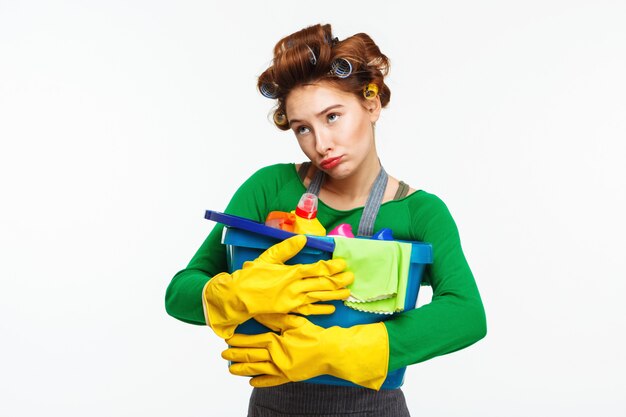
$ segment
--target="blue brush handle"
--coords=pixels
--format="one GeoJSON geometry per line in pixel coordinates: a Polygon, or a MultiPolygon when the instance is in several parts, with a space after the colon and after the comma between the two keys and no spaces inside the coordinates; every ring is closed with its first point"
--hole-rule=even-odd
{"type": "MultiPolygon", "coordinates": [[[[257,222],[241,217],[213,211],[206,210],[205,215],[205,219],[221,223],[227,226],[241,229],[278,239],[283,240],[296,235],[296,234],[279,229],[269,227],[261,223],[257,222]]],[[[333,253],[335,246],[333,238],[318,238],[306,234],[307,240],[306,246],[312,248],[333,253]]]]}

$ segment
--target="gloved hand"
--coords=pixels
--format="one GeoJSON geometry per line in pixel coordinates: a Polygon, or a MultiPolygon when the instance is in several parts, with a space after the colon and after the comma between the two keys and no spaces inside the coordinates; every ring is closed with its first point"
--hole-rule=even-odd
{"type": "Polygon", "coordinates": [[[306,236],[297,235],[270,247],[253,261],[245,262],[242,268],[230,274],[221,272],[208,281],[203,290],[203,304],[206,322],[214,330],[217,335],[225,339],[232,336],[236,327],[250,318],[263,313],[282,313],[295,312],[306,315],[315,314],[332,314],[336,308],[330,304],[312,304],[316,302],[346,299],[349,295],[349,289],[343,288],[353,282],[354,278],[352,272],[342,272],[346,267],[345,261],[341,259],[321,261],[311,264],[285,265],[284,262],[296,255],[306,245],[306,236]]]}
{"type": "Polygon", "coordinates": [[[231,373],[242,376],[254,376],[249,383],[256,387],[265,387],[303,380],[325,374],[337,377],[371,389],[379,390],[387,376],[389,356],[388,336],[385,325],[381,322],[372,324],[357,325],[349,328],[334,326],[326,329],[312,323],[304,317],[295,315],[271,314],[256,316],[256,320],[280,334],[270,332],[256,335],[236,334],[226,342],[231,346],[221,354],[223,358],[235,362],[229,368],[231,373]]]}

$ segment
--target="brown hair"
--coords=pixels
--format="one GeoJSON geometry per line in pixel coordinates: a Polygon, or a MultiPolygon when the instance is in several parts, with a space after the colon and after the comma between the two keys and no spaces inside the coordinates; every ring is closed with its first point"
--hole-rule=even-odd
{"type": "Polygon", "coordinates": [[[352,93],[364,100],[363,89],[370,83],[376,84],[382,107],[386,106],[390,99],[390,90],[383,80],[389,70],[389,60],[380,50],[368,34],[359,33],[340,41],[332,35],[331,24],[322,25],[318,24],[306,28],[285,37],[278,42],[274,48],[274,58],[271,66],[259,76],[257,86],[264,95],[277,99],[278,103],[274,111],[274,122],[279,129],[288,130],[290,126],[286,123],[285,100],[291,90],[301,85],[323,81],[343,91],[352,93]],[[352,72],[347,78],[340,78],[331,72],[333,61],[344,58],[352,65],[352,72]]]}

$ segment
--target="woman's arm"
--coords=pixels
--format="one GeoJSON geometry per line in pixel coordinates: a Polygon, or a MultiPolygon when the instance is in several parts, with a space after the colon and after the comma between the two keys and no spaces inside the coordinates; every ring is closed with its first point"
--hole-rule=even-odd
{"type": "MultiPolygon", "coordinates": [[[[219,273],[227,271],[226,248],[221,242],[223,225],[217,223],[184,270],[178,272],[171,281],[167,289],[165,299],[165,307],[168,314],[175,318],[188,323],[202,325],[206,325],[202,303],[202,290],[210,278],[219,273]]],[[[271,192],[271,184],[276,183],[276,179],[270,178],[274,173],[270,166],[259,170],[241,185],[233,196],[226,209],[226,213],[244,217],[260,222],[266,210],[268,191],[271,192]]]]}
{"type": "Polygon", "coordinates": [[[205,325],[205,321],[201,296],[203,288],[210,278],[219,273],[227,270],[225,249],[221,242],[223,225],[217,224],[202,244],[186,268],[178,272],[171,281],[167,289],[165,299],[165,307],[168,314],[186,323],[205,325]]]}
{"type": "Polygon", "coordinates": [[[472,273],[463,253],[457,227],[445,204],[437,197],[427,193],[425,199],[415,199],[420,202],[410,211],[411,223],[415,239],[431,243],[433,247],[433,263],[427,271],[428,277],[433,289],[433,295],[431,303],[399,315],[395,318],[385,322],[389,336],[390,350],[389,371],[465,348],[486,336],[486,318],[481,298],[472,273]]]}

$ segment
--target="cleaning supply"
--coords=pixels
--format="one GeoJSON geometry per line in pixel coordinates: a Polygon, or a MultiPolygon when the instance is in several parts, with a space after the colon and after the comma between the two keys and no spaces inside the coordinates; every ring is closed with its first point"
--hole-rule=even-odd
{"type": "Polygon", "coordinates": [[[389,344],[386,326],[381,322],[353,326],[348,328],[336,326],[325,328],[314,324],[304,317],[290,314],[266,314],[255,317],[255,319],[277,333],[268,332],[255,335],[236,334],[227,341],[229,348],[222,353],[222,357],[232,362],[229,369],[232,374],[243,376],[253,376],[249,383],[256,387],[269,387],[291,382],[302,381],[322,375],[331,375],[370,389],[379,390],[387,376],[389,357],[389,344]]]}
{"type": "Polygon", "coordinates": [[[294,232],[298,234],[308,234],[310,235],[325,236],[327,232],[317,218],[318,199],[316,195],[311,193],[304,193],[301,197],[296,209],[292,213],[296,214],[294,228],[294,232]]]}
{"type": "Polygon", "coordinates": [[[381,229],[372,236],[371,239],[376,240],[383,240],[390,241],[394,240],[392,230],[389,228],[385,228],[381,229]]]}
{"type": "Polygon", "coordinates": [[[335,310],[335,306],[328,304],[313,304],[322,301],[342,300],[349,296],[349,291],[345,287],[354,280],[352,272],[343,272],[347,266],[344,260],[323,260],[310,264],[285,265],[284,262],[295,256],[306,245],[306,236],[296,235],[268,248],[256,260],[245,262],[242,268],[230,274],[225,272],[216,275],[206,283],[202,292],[202,299],[206,323],[214,330],[217,335],[225,339],[232,336],[237,326],[258,314],[267,313],[283,313],[296,312],[302,314],[332,314],[335,310]]]}
{"type": "Polygon", "coordinates": [[[266,218],[265,223],[266,226],[287,231],[294,233],[295,217],[296,217],[294,213],[279,211],[271,211],[266,218]]]}
{"type": "Polygon", "coordinates": [[[355,237],[352,230],[352,226],[351,225],[346,223],[342,223],[330,231],[327,235],[328,236],[341,236],[350,238],[354,238],[355,237]]]}

